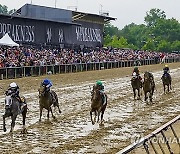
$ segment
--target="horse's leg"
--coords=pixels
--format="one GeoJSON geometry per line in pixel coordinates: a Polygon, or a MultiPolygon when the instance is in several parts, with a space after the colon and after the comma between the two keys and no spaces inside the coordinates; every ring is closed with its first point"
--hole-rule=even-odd
{"type": "Polygon", "coordinates": [[[58,102],[57,105],[56,105],[59,111],[60,114],[61,112],[61,111],[59,107],[59,106],[58,102]]]}
{"type": "Polygon", "coordinates": [[[15,124],[15,119],[16,121],[17,114],[13,115],[12,114],[11,119],[12,119],[10,132],[13,132],[15,124]]]}
{"type": "MultiPolygon", "coordinates": [[[[49,109],[50,113],[51,112],[53,119],[55,119],[55,115],[54,117],[51,106],[49,109]]],[[[48,111],[48,113],[49,113],[49,112],[48,111]]]]}
{"type": "Polygon", "coordinates": [[[92,111],[91,109],[90,114],[92,125],[94,125],[94,122],[92,116],[92,111]]]}
{"type": "Polygon", "coordinates": [[[165,84],[163,84],[164,90],[164,95],[165,93],[165,84]]]}
{"type": "Polygon", "coordinates": [[[145,99],[144,99],[146,102],[147,98],[147,92],[144,92],[145,99]]]}
{"type": "Polygon", "coordinates": [[[152,98],[153,92],[152,89],[149,95],[150,102],[152,102],[152,98]]]}
{"type": "Polygon", "coordinates": [[[23,112],[22,111],[23,123],[23,129],[22,133],[25,133],[26,132],[25,123],[27,111],[27,106],[25,106],[23,112]]]}
{"type": "Polygon", "coordinates": [[[49,115],[50,109],[49,107],[47,115],[47,119],[49,120],[49,115]]]}
{"type": "Polygon", "coordinates": [[[101,110],[99,110],[98,113],[97,117],[98,116],[97,122],[99,122],[99,118],[101,110]]]}
{"type": "Polygon", "coordinates": [[[101,125],[103,121],[103,117],[105,109],[102,109],[101,114],[101,125]]]}
{"type": "Polygon", "coordinates": [[[168,83],[167,87],[168,89],[168,93],[170,90],[170,86],[169,88],[170,85],[168,83]]]}
{"type": "Polygon", "coordinates": [[[94,115],[95,113],[94,120],[94,124],[96,121],[97,111],[95,109],[94,115]]]}
{"type": "Polygon", "coordinates": [[[41,121],[42,113],[42,107],[40,107],[40,117],[39,121],[41,121]]]}
{"type": "Polygon", "coordinates": [[[136,95],[135,88],[133,88],[134,98],[135,101],[136,95]]]}
{"type": "Polygon", "coordinates": [[[54,95],[56,95],[55,100],[56,98],[56,105],[59,111],[60,114],[61,112],[61,111],[59,107],[58,98],[56,94],[54,95]]]}
{"type": "Polygon", "coordinates": [[[170,82],[170,90],[172,90],[171,83],[171,79],[170,82]]]}
{"type": "Polygon", "coordinates": [[[138,101],[140,98],[140,87],[138,90],[138,101]]]}
{"type": "Polygon", "coordinates": [[[3,116],[3,131],[6,132],[7,131],[6,126],[5,119],[7,116],[5,113],[3,116]]]}

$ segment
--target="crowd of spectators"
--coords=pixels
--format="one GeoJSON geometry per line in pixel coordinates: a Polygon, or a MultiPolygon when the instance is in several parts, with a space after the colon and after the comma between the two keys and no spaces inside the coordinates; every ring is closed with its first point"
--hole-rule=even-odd
{"type": "Polygon", "coordinates": [[[161,60],[165,58],[176,58],[180,57],[180,54],[174,53],[169,53],[150,51],[135,50],[127,49],[112,49],[100,48],[90,49],[86,51],[67,49],[39,49],[24,47],[21,47],[17,48],[0,48],[0,67],[11,67],[32,66],[39,66],[50,65],[71,64],[83,63],[104,62],[113,62],[120,61],[133,60],[137,60],[152,59],[161,60]]]}

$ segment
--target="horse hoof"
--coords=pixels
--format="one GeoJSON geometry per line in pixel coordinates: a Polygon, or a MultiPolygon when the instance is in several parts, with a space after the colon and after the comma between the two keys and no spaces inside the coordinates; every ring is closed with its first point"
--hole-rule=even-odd
{"type": "Polygon", "coordinates": [[[60,113],[62,113],[60,109],[59,112],[60,113]]]}
{"type": "Polygon", "coordinates": [[[6,132],[7,130],[8,129],[4,128],[3,131],[6,132]]]}
{"type": "Polygon", "coordinates": [[[56,119],[55,115],[54,117],[53,115],[53,119],[56,119]]]}
{"type": "Polygon", "coordinates": [[[104,126],[104,123],[102,122],[98,125],[102,127],[104,126]]]}
{"type": "Polygon", "coordinates": [[[27,129],[25,128],[20,132],[23,134],[27,134],[27,129]]]}

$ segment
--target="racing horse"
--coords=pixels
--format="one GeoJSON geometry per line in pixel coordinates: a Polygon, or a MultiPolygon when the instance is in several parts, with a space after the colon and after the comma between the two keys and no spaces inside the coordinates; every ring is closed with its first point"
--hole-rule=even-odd
{"type": "Polygon", "coordinates": [[[171,83],[171,76],[170,75],[166,73],[166,74],[163,75],[161,79],[162,79],[164,90],[164,94],[166,90],[166,85],[167,87],[167,91],[170,92],[168,91],[172,90],[171,83]]]}
{"type": "Polygon", "coordinates": [[[99,117],[101,113],[101,125],[103,121],[103,117],[107,104],[107,96],[105,93],[105,100],[102,99],[102,96],[100,90],[95,86],[93,86],[92,96],[91,101],[91,107],[90,114],[92,125],[94,125],[96,121],[96,116],[98,116],[97,122],[99,122],[99,117]],[[94,117],[94,121],[93,118],[92,113],[94,112],[95,116],[94,117]]]}
{"type": "Polygon", "coordinates": [[[144,100],[146,101],[148,98],[147,94],[149,93],[149,99],[151,103],[152,101],[152,99],[155,87],[154,78],[152,74],[152,73],[146,71],[144,75],[144,80],[143,84],[144,96],[145,97],[144,100]]]}
{"type": "MultiPolygon", "coordinates": [[[[24,106],[23,107],[20,112],[20,106],[19,101],[15,96],[11,95],[6,95],[5,100],[5,114],[3,116],[3,131],[5,132],[7,131],[6,127],[5,118],[10,117],[11,115],[11,119],[12,119],[10,132],[13,132],[15,126],[15,122],[17,117],[19,113],[21,113],[23,118],[23,128],[22,133],[25,133],[26,132],[25,123],[26,118],[27,110],[27,104],[25,103],[26,105],[24,106]]],[[[23,102],[25,102],[25,100],[26,102],[25,97],[23,97],[21,98],[23,102]]]]}
{"type": "Polygon", "coordinates": [[[131,85],[133,89],[134,97],[134,101],[136,97],[136,89],[138,93],[138,98],[137,98],[139,101],[140,97],[140,91],[142,87],[142,84],[140,80],[137,76],[133,76],[131,80],[131,85]]]}
{"type": "Polygon", "coordinates": [[[38,90],[39,92],[39,101],[40,113],[40,117],[39,121],[41,121],[43,107],[44,108],[47,110],[48,110],[47,117],[49,120],[49,112],[51,112],[53,118],[55,119],[55,115],[54,117],[51,106],[54,105],[54,107],[57,107],[60,114],[61,112],[61,111],[59,107],[58,99],[57,95],[54,91],[50,90],[52,91],[46,91],[46,88],[45,87],[41,82],[40,87],[38,90]]]}

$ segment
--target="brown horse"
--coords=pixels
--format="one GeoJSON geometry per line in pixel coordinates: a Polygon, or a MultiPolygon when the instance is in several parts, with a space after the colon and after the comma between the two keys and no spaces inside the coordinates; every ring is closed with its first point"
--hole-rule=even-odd
{"type": "Polygon", "coordinates": [[[93,86],[92,96],[91,101],[91,109],[90,113],[91,119],[92,124],[94,125],[96,121],[96,116],[98,116],[97,122],[99,122],[99,117],[101,112],[101,125],[103,121],[103,117],[107,104],[107,96],[105,93],[105,100],[103,100],[102,95],[99,89],[95,86],[93,86]],[[95,115],[94,119],[93,121],[92,114],[94,111],[95,115]]]}
{"type": "MultiPolygon", "coordinates": [[[[10,117],[11,115],[11,119],[12,119],[10,132],[13,132],[13,130],[15,126],[15,121],[19,113],[21,113],[23,118],[23,129],[22,133],[25,133],[26,132],[25,123],[26,116],[27,112],[27,104],[22,108],[22,112],[20,112],[20,107],[19,100],[14,96],[10,95],[6,95],[5,100],[5,114],[3,116],[3,129],[5,133],[7,131],[6,126],[5,119],[6,117],[10,117]]],[[[23,98],[23,102],[25,102],[26,101],[24,96],[23,98]]]]}
{"type": "Polygon", "coordinates": [[[155,87],[154,77],[153,77],[152,73],[148,72],[145,72],[144,77],[143,87],[145,99],[144,100],[146,101],[148,97],[147,96],[148,92],[149,94],[149,99],[151,103],[152,101],[152,99],[155,87]]]}
{"type": "Polygon", "coordinates": [[[45,85],[44,87],[42,84],[42,82],[39,89],[38,88],[39,93],[39,97],[40,113],[40,117],[39,121],[41,121],[42,112],[43,108],[47,109],[48,111],[47,117],[49,120],[49,112],[51,112],[53,118],[55,119],[55,116],[53,114],[52,109],[51,107],[53,103],[54,107],[57,107],[59,111],[60,114],[61,112],[61,111],[59,107],[58,99],[57,94],[53,91],[46,91],[45,85]],[[54,100],[53,98],[54,96],[54,100]]]}
{"type": "Polygon", "coordinates": [[[137,76],[133,76],[131,80],[131,85],[133,89],[134,97],[134,101],[136,97],[136,89],[138,93],[138,98],[137,98],[139,101],[140,97],[140,92],[142,85],[142,84],[140,80],[137,76]]]}
{"type": "Polygon", "coordinates": [[[166,90],[166,85],[167,87],[167,91],[170,92],[168,91],[172,90],[171,83],[171,76],[168,74],[164,74],[161,79],[162,79],[164,90],[164,94],[166,90]]]}

